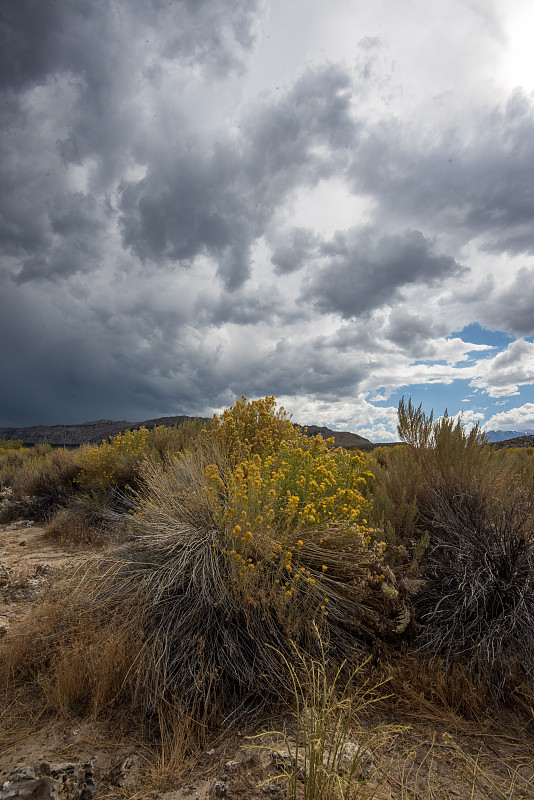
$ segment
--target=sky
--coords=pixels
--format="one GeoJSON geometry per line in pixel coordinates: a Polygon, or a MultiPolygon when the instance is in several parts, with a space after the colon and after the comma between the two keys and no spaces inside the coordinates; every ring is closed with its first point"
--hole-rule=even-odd
{"type": "Polygon", "coordinates": [[[403,395],[439,415],[445,410],[485,429],[534,429],[534,6],[527,0],[259,0],[23,0],[3,5],[0,22],[0,427],[76,423],[104,418],[136,421],[173,414],[211,416],[239,399],[274,395],[296,421],[356,432],[375,441],[396,440],[397,404],[403,395]]]}

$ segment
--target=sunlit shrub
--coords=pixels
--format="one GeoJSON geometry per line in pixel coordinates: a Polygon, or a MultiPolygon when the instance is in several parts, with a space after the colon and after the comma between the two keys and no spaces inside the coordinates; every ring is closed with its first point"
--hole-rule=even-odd
{"type": "Polygon", "coordinates": [[[149,432],[144,426],[137,430],[127,430],[114,436],[108,441],[104,440],[100,445],[87,448],[83,454],[82,468],[78,476],[78,482],[82,488],[108,488],[112,486],[125,487],[129,485],[135,486],[138,482],[138,473],[139,465],[145,456],[149,432]]]}
{"type": "Polygon", "coordinates": [[[151,704],[160,695],[179,690],[189,704],[208,703],[231,706],[242,696],[282,691],[285,680],[281,653],[288,655],[292,638],[308,651],[317,645],[312,623],[315,619],[328,633],[332,657],[342,660],[384,638],[394,635],[399,598],[383,591],[389,572],[383,564],[383,547],[370,530],[347,523],[301,527],[290,523],[282,529],[285,508],[270,528],[259,519],[250,529],[233,524],[232,514],[225,519],[223,495],[214,490],[213,469],[216,462],[219,476],[232,475],[224,454],[205,445],[194,453],[186,453],[168,469],[149,461],[144,466],[139,508],[130,527],[136,539],[129,546],[123,567],[111,576],[106,566],[103,590],[123,599],[125,606],[144,608],[143,645],[151,653],[149,672],[136,678],[149,690],[151,704]]]}
{"type": "Polygon", "coordinates": [[[230,457],[242,459],[256,455],[263,457],[274,455],[282,444],[298,441],[301,435],[292,423],[290,417],[283,408],[278,408],[275,398],[271,396],[249,402],[244,395],[231,408],[225,410],[220,417],[214,416],[214,429],[211,434],[211,438],[224,448],[230,457]]]}

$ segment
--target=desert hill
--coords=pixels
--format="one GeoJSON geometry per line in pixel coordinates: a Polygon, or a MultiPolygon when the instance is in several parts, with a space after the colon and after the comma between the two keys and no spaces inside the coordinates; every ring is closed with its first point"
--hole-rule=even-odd
{"type": "Polygon", "coordinates": [[[121,421],[114,421],[105,419],[69,425],[55,425],[51,426],[43,425],[15,428],[0,428],[0,439],[12,440],[21,439],[25,447],[43,443],[47,443],[53,446],[64,447],[76,447],[86,443],[99,444],[104,440],[126,430],[134,430],[144,426],[150,429],[160,425],[173,426],[196,418],[183,415],[170,417],[162,417],[141,422],[121,421]]]}
{"type": "Polygon", "coordinates": [[[523,435],[512,438],[500,441],[495,441],[491,443],[492,448],[497,449],[505,447],[534,447],[534,435],[523,435]]]}

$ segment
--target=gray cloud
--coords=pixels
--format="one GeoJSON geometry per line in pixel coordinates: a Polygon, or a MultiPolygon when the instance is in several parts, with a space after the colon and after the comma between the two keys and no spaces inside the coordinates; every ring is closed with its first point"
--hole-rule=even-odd
{"type": "Polygon", "coordinates": [[[464,269],[451,257],[436,253],[432,244],[420,231],[406,231],[400,234],[380,235],[374,228],[352,228],[346,232],[337,232],[332,240],[323,242],[320,249],[326,263],[310,275],[303,285],[302,298],[312,302],[320,311],[338,313],[347,318],[366,313],[386,303],[397,301],[403,286],[420,282],[428,284],[461,273],[464,269]]]}
{"type": "Polygon", "coordinates": [[[303,228],[293,228],[288,235],[286,243],[275,246],[272,253],[271,262],[274,266],[277,273],[282,275],[289,274],[298,270],[305,264],[307,260],[314,258],[316,254],[317,238],[313,231],[303,228]]]}
{"type": "Polygon", "coordinates": [[[534,268],[521,267],[517,272],[510,286],[502,288],[493,281],[488,284],[485,293],[480,293],[472,298],[477,305],[477,310],[480,319],[493,329],[497,326],[501,329],[514,332],[517,336],[528,337],[534,335],[534,268]]]}
{"type": "Polygon", "coordinates": [[[100,266],[102,243],[106,222],[103,210],[93,196],[78,192],[58,196],[50,200],[47,206],[49,225],[47,248],[42,254],[35,254],[24,259],[22,268],[15,278],[17,283],[35,280],[51,279],[58,280],[79,272],[88,273],[100,266]]]}
{"type": "Polygon", "coordinates": [[[355,127],[350,112],[349,80],[340,68],[327,66],[304,74],[288,94],[276,103],[266,104],[244,120],[240,139],[236,142],[225,136],[207,152],[190,140],[176,144],[172,150],[154,153],[145,178],[122,185],[120,203],[123,244],[144,261],[171,261],[187,267],[200,255],[208,254],[217,260],[219,276],[229,291],[238,288],[250,276],[250,249],[255,240],[261,236],[272,217],[295,187],[314,184],[321,178],[332,175],[345,155],[345,143],[355,138],[355,127]]]}
{"type": "Polygon", "coordinates": [[[377,215],[380,220],[419,221],[419,225],[436,228],[463,243],[484,234],[483,249],[494,252],[534,253],[534,236],[531,221],[534,216],[534,196],[532,190],[534,154],[534,103],[522,91],[516,90],[504,107],[478,112],[470,130],[461,129],[453,123],[440,134],[413,130],[410,125],[394,119],[386,119],[367,127],[358,142],[349,172],[355,190],[371,195],[379,201],[377,215]]]}
{"type": "Polygon", "coordinates": [[[436,337],[445,336],[448,332],[446,327],[442,322],[440,323],[425,314],[418,314],[410,312],[406,307],[401,306],[392,310],[389,316],[388,324],[384,332],[387,339],[407,353],[414,359],[437,359],[441,357],[435,341],[436,337]]]}
{"type": "Polygon", "coordinates": [[[177,60],[196,67],[203,66],[219,77],[241,66],[244,53],[253,47],[260,6],[259,0],[177,0],[169,3],[158,0],[118,0],[113,4],[95,4],[89,0],[72,0],[68,3],[60,3],[53,0],[26,0],[5,6],[0,23],[0,86],[18,90],[30,84],[40,84],[57,72],[79,74],[95,87],[124,56],[117,47],[128,37],[138,46],[151,45],[156,59],[177,60]]]}

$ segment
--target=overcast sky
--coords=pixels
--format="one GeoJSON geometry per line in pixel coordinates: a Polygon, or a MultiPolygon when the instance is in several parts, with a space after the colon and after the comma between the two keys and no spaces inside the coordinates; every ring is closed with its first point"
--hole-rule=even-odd
{"type": "Polygon", "coordinates": [[[1,182],[0,207],[0,426],[71,423],[102,418],[136,420],[179,413],[211,415],[244,394],[251,398],[273,394],[299,422],[358,432],[376,441],[395,439],[396,407],[403,393],[439,414],[446,408],[488,428],[534,429],[534,5],[529,0],[206,0],[25,0],[4,3],[0,12],[1,182]]]}

